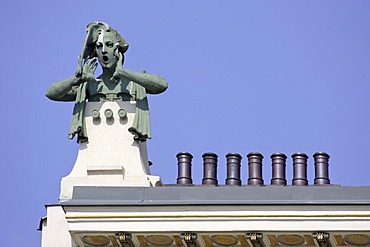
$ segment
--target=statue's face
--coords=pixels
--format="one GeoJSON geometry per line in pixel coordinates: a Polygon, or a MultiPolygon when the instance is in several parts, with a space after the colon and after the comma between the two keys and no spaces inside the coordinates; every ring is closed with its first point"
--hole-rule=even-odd
{"type": "Polygon", "coordinates": [[[96,44],[96,51],[98,58],[98,60],[102,67],[105,68],[109,69],[110,68],[115,67],[116,64],[118,59],[117,58],[114,54],[114,44],[115,40],[113,34],[110,32],[106,32],[103,38],[103,42],[99,42],[99,40],[96,44]]]}

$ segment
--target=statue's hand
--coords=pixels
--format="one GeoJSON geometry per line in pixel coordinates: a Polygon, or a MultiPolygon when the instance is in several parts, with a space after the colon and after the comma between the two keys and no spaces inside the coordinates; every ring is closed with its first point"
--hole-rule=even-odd
{"type": "Polygon", "coordinates": [[[111,79],[111,80],[118,81],[119,81],[122,76],[122,69],[123,71],[122,66],[124,57],[123,57],[122,53],[119,52],[118,49],[115,52],[115,56],[119,58],[118,59],[116,66],[115,71],[111,79]]]}
{"type": "Polygon", "coordinates": [[[75,74],[76,77],[80,78],[82,74],[82,66],[83,68],[82,60],[81,56],[78,56],[78,63],[77,68],[75,74]]]}
{"type": "Polygon", "coordinates": [[[96,79],[94,75],[96,69],[98,65],[97,62],[97,58],[92,58],[94,59],[88,60],[86,61],[83,66],[81,79],[83,80],[81,81],[96,81],[96,79]]]}

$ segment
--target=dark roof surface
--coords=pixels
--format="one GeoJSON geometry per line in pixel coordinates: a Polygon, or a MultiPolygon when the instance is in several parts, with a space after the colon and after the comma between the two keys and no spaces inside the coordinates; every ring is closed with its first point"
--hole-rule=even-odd
{"type": "Polygon", "coordinates": [[[215,187],[205,186],[175,186],[153,187],[74,187],[73,199],[61,202],[61,204],[66,206],[89,205],[89,206],[96,205],[331,205],[370,205],[370,186],[354,186],[344,187],[332,185],[326,186],[219,186],[215,187]]]}

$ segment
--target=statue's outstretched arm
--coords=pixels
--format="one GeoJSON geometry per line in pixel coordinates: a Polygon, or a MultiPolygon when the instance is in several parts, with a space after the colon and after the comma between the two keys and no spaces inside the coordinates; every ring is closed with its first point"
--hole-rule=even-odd
{"type": "Polygon", "coordinates": [[[167,89],[168,85],[168,83],[160,76],[153,74],[148,74],[144,72],[136,72],[123,68],[119,68],[121,69],[117,70],[114,77],[117,78],[117,77],[121,78],[124,77],[129,79],[144,87],[145,88],[147,93],[152,94],[159,94],[163,92],[167,89]]]}
{"type": "Polygon", "coordinates": [[[165,80],[165,79],[160,76],[153,74],[148,74],[145,72],[134,72],[122,67],[123,54],[119,53],[119,59],[115,73],[113,75],[113,79],[126,78],[130,79],[131,80],[144,87],[145,88],[147,93],[152,94],[159,94],[163,92],[168,88],[168,84],[165,80]]]}
{"type": "Polygon", "coordinates": [[[45,96],[52,100],[59,101],[74,101],[76,97],[76,91],[74,90],[74,86],[79,84],[81,83],[81,79],[75,76],[72,77],[61,81],[60,81],[53,83],[47,91],[45,96]]]}
{"type": "Polygon", "coordinates": [[[96,81],[94,74],[95,70],[97,66],[97,59],[95,58],[85,62],[83,66],[82,72],[79,76],[76,72],[76,75],[68,79],[56,82],[47,90],[46,95],[49,99],[57,101],[74,101],[76,98],[76,88],[82,83],[88,81],[96,81]]]}

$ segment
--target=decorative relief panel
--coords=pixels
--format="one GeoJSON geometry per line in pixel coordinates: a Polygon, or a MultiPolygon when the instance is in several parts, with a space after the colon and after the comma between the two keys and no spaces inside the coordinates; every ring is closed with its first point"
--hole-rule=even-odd
{"type": "Polygon", "coordinates": [[[84,245],[84,246],[89,247],[96,246],[103,247],[101,246],[114,247],[118,247],[120,246],[117,241],[114,235],[84,235],[86,236],[81,236],[81,240],[84,245]]]}
{"type": "Polygon", "coordinates": [[[246,247],[250,247],[245,236],[243,235],[225,235],[219,234],[217,235],[202,235],[202,239],[204,243],[204,246],[208,247],[215,246],[235,246],[246,247]]]}
{"type": "MultiPolygon", "coordinates": [[[[238,232],[226,232],[224,233],[193,233],[194,238],[190,241],[184,238],[181,233],[161,234],[137,234],[103,233],[82,233],[76,234],[74,238],[79,247],[85,247],[170,247],[226,247],[230,246],[239,247],[252,247],[256,245],[250,243],[245,234],[238,232]]],[[[293,246],[310,247],[319,246],[310,233],[263,233],[260,244],[266,247],[288,247],[293,246]]],[[[329,244],[333,247],[340,247],[359,246],[370,247],[370,233],[361,232],[359,233],[330,233],[329,244]]]]}
{"type": "Polygon", "coordinates": [[[346,234],[342,235],[334,235],[334,236],[337,246],[370,246],[370,239],[369,235],[363,234],[346,234]]]}
{"type": "Polygon", "coordinates": [[[308,246],[306,247],[316,246],[311,236],[312,235],[307,235],[287,234],[276,235],[272,234],[268,234],[267,237],[270,243],[270,246],[274,247],[281,246],[308,246]]]}

